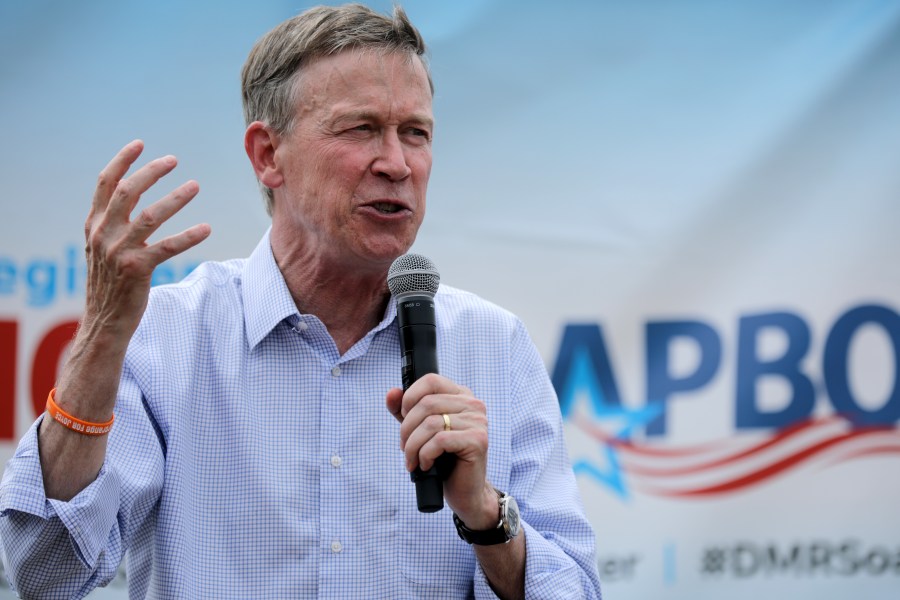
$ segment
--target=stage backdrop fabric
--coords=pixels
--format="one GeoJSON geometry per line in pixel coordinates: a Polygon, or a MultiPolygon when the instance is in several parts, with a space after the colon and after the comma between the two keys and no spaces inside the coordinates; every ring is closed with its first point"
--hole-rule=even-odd
{"type": "MultiPolygon", "coordinates": [[[[430,44],[437,120],[428,216],[413,250],[431,257],[449,285],[472,290],[521,316],[544,358],[560,399],[570,455],[597,539],[605,597],[618,600],[655,598],[836,600],[900,598],[900,267],[900,3],[882,0],[711,2],[549,2],[409,0],[403,4],[430,44]]],[[[200,261],[248,255],[268,224],[244,150],[238,71],[256,38],[307,5],[303,2],[146,2],[15,0],[0,3],[0,124],[4,140],[0,170],[0,456],[4,464],[44,404],[84,303],[83,227],[97,173],[120,147],[135,137],[146,140],[145,159],[171,153],[180,157],[180,167],[144,200],[151,201],[187,178],[199,180],[202,194],[163,230],[170,233],[204,220],[213,226],[210,240],[157,270],[155,284],[179,280],[200,261]]],[[[91,598],[126,598],[125,574],[91,598]]],[[[13,597],[3,579],[0,598],[13,597]]],[[[389,1],[370,3],[386,12],[389,1]]]]}

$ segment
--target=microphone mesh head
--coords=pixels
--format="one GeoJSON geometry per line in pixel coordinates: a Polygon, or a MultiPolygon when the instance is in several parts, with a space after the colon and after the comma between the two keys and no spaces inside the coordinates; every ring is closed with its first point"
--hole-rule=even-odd
{"type": "Polygon", "coordinates": [[[421,255],[415,254],[406,254],[397,258],[392,264],[388,272],[387,281],[391,293],[396,297],[413,294],[423,294],[432,296],[437,292],[440,281],[440,276],[431,260],[421,255]]]}

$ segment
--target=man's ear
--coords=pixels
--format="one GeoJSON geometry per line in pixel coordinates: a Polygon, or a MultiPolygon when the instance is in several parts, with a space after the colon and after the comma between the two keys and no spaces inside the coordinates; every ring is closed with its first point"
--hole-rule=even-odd
{"type": "Polygon", "coordinates": [[[280,137],[261,121],[254,121],[248,127],[245,133],[245,150],[252,165],[258,180],[267,187],[273,189],[283,185],[283,176],[276,161],[275,153],[280,141],[280,137]]]}

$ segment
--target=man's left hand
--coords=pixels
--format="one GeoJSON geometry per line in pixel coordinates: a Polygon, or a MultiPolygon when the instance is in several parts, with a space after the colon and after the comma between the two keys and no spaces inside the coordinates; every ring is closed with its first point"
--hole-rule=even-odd
{"type": "Polygon", "coordinates": [[[481,530],[496,527],[499,513],[499,498],[485,478],[488,446],[488,426],[485,404],[474,396],[471,390],[437,374],[427,374],[412,384],[406,392],[398,388],[389,390],[386,399],[387,408],[400,422],[400,444],[405,454],[407,470],[411,472],[417,467],[427,471],[444,451],[458,456],[457,465],[444,485],[445,499],[451,508],[470,529],[481,530]],[[449,430],[446,426],[444,414],[449,421],[449,430]]]}

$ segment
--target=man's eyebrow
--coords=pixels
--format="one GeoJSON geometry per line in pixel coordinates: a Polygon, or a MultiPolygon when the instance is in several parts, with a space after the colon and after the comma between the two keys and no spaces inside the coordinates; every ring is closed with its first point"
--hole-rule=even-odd
{"type": "Polygon", "coordinates": [[[425,115],[413,115],[413,117],[406,122],[422,125],[432,129],[434,125],[434,120],[432,117],[425,115]]]}
{"type": "MultiPolygon", "coordinates": [[[[365,110],[355,110],[342,113],[335,116],[334,123],[340,123],[348,121],[377,121],[381,119],[376,113],[365,110]]],[[[434,123],[434,119],[426,113],[415,113],[402,122],[417,124],[429,127],[433,127],[434,123]]]]}

